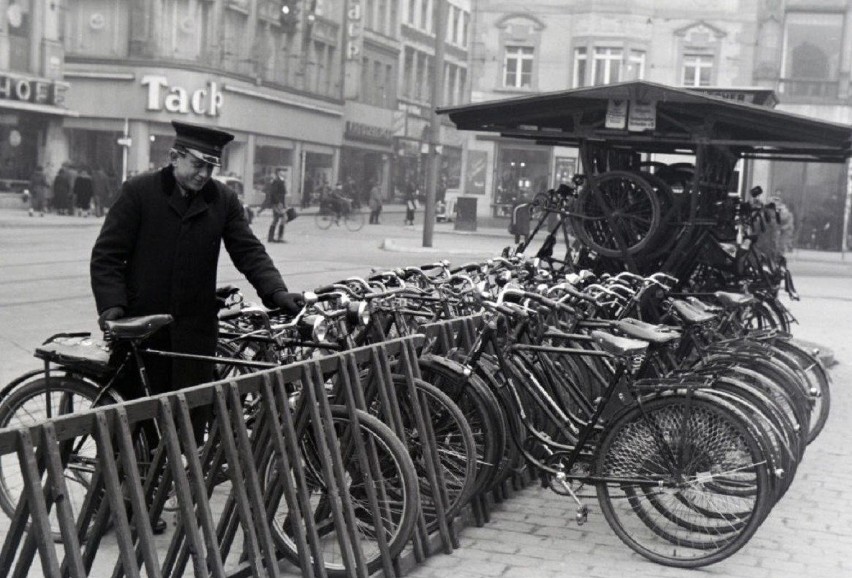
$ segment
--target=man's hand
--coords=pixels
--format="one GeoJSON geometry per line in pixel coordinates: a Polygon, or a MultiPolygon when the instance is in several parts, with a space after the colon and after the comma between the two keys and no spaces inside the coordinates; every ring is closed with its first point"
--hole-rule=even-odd
{"type": "Polygon", "coordinates": [[[271,300],[275,307],[290,315],[294,315],[300,312],[305,303],[301,293],[292,293],[284,291],[278,291],[272,295],[271,300]]]}
{"type": "Polygon", "coordinates": [[[98,323],[101,330],[106,331],[106,322],[116,320],[121,318],[125,316],[125,312],[124,308],[116,306],[118,307],[111,307],[107,309],[102,312],[98,319],[98,323]]]}

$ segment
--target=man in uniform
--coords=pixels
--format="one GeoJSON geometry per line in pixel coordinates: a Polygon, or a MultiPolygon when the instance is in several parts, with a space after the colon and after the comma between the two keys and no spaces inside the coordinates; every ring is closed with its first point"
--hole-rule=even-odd
{"type": "MultiPolygon", "coordinates": [[[[203,126],[172,121],[176,134],[169,165],[159,170],[139,175],[126,181],[105,220],[92,252],[90,267],[91,283],[102,329],[107,321],[129,316],[171,314],[175,321],[148,340],[151,348],[210,357],[215,353],[218,329],[216,296],[217,264],[222,243],[239,271],[246,276],[266,306],[295,314],[301,307],[301,295],[290,292],[261,242],[250,229],[238,195],[211,177],[214,167],[219,167],[223,147],[234,138],[231,134],[203,126]]],[[[214,380],[214,366],[208,362],[146,355],[145,360],[152,394],[172,391],[214,380]]],[[[129,381],[119,391],[129,397],[143,395],[137,380],[129,381]]]]}

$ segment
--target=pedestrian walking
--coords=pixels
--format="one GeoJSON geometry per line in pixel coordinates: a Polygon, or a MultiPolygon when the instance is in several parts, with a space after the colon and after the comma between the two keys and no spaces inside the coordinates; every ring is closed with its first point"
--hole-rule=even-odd
{"type": "Polygon", "coordinates": [[[76,211],[79,216],[87,217],[90,216],[92,199],[94,194],[94,188],[93,181],[86,167],[83,167],[76,178],[72,189],[76,205],[76,211]]]}
{"type": "Polygon", "coordinates": [[[383,205],[381,190],[378,183],[374,182],[370,190],[369,201],[370,214],[369,223],[372,224],[380,224],[379,218],[382,211],[383,205]]]}
{"type": "Polygon", "coordinates": [[[273,213],[273,219],[268,232],[267,238],[267,242],[285,243],[283,236],[286,223],[286,201],[287,191],[286,184],[284,180],[285,172],[282,168],[276,170],[275,177],[270,183],[267,190],[267,202],[273,213]]]}
{"type": "Polygon", "coordinates": [[[64,163],[54,179],[53,186],[53,201],[57,214],[70,214],[73,210],[71,203],[71,182],[67,166],[64,163]]]}
{"type": "Polygon", "coordinates": [[[103,168],[99,166],[94,171],[92,175],[93,195],[95,210],[95,214],[98,218],[103,216],[110,202],[111,193],[110,186],[110,180],[103,168]]]}
{"type": "Polygon", "coordinates": [[[417,207],[417,200],[418,192],[415,187],[410,187],[406,193],[405,202],[406,207],[405,220],[405,225],[414,225],[415,214],[417,207]]]}
{"type": "Polygon", "coordinates": [[[41,165],[38,165],[29,178],[30,204],[29,215],[33,216],[35,212],[39,212],[40,216],[44,216],[46,198],[47,192],[50,188],[47,178],[41,165]]]}

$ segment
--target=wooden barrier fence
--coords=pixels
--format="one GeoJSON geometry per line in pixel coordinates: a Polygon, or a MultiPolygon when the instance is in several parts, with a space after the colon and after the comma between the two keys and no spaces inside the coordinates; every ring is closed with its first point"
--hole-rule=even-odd
{"type": "Polygon", "coordinates": [[[438,547],[449,552],[456,544],[451,522],[445,518],[445,487],[427,405],[416,390],[418,348],[423,346],[424,336],[416,335],[194,388],[57,417],[25,429],[0,430],[0,456],[3,468],[20,468],[24,486],[0,554],[0,578],[27,576],[38,552],[41,573],[48,576],[150,576],[278,576],[293,573],[305,576],[343,575],[365,577],[377,572],[396,577],[408,552],[419,562],[438,547]],[[437,521],[437,541],[426,532],[427,521],[421,509],[395,511],[392,498],[401,506],[417,499],[421,490],[430,490],[437,521]],[[410,447],[395,387],[406,386],[420,448],[410,447]],[[193,422],[202,407],[212,414],[205,437],[197,439],[193,422]],[[175,519],[164,536],[154,536],[152,523],[164,516],[175,519]],[[97,453],[86,461],[76,453],[85,440],[94,441],[97,453]],[[405,471],[397,479],[385,476],[391,455],[405,471]],[[68,484],[84,489],[83,505],[75,505],[68,484]],[[410,455],[416,455],[426,479],[416,479],[410,455]],[[371,416],[380,405],[386,426],[371,416]],[[401,446],[403,459],[392,451],[401,446]]]}

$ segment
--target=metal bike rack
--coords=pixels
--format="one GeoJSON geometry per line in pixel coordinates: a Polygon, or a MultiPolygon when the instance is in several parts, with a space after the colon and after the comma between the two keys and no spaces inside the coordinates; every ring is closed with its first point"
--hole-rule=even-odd
{"type": "MultiPolygon", "coordinates": [[[[0,554],[0,577],[27,575],[37,552],[45,576],[82,576],[112,564],[112,576],[138,576],[143,565],[148,576],[182,576],[191,562],[195,576],[278,576],[288,574],[272,537],[273,510],[282,498],[303,524],[294,524],[293,537],[299,557],[297,572],[304,576],[326,576],[316,521],[309,516],[308,485],[298,446],[296,415],[306,415],[314,436],[322,479],[331,486],[328,518],[339,538],[343,563],[348,576],[369,576],[356,529],[358,522],[346,487],[344,456],[333,428],[328,384],[340,390],[352,424],[357,427],[359,410],[370,406],[361,384],[372,379],[380,402],[389,406],[390,428],[402,434],[391,371],[405,376],[417,426],[423,436],[426,473],[433,488],[444,489],[427,406],[416,393],[414,379],[418,377],[417,354],[425,339],[419,334],[215,383],[54,418],[28,428],[0,430],[0,455],[15,453],[24,479],[24,489],[0,554]],[[69,441],[90,435],[99,448],[83,506],[75,514],[69,502],[65,466],[69,441]],[[179,512],[164,555],[154,538],[151,521],[161,517],[171,479],[179,512]],[[148,420],[156,420],[161,437],[149,465],[137,461],[133,432],[148,420]],[[191,411],[206,407],[215,412],[205,445],[196,444],[191,411]],[[265,460],[274,453],[285,472],[263,487],[265,460]],[[114,561],[100,545],[112,519],[119,554],[114,561]],[[242,401],[255,395],[261,407],[257,420],[248,424],[242,401]],[[226,465],[230,479],[244,481],[217,488],[214,474],[226,465]],[[54,540],[50,517],[58,525],[61,547],[54,540]],[[301,392],[295,408],[291,393],[296,387],[301,392]]],[[[412,544],[394,561],[381,532],[377,532],[383,576],[399,576],[403,558],[411,551],[418,563],[431,551],[421,511],[412,544]]],[[[439,542],[447,552],[457,545],[451,522],[443,517],[446,496],[438,490],[435,501],[439,517],[439,542]]],[[[366,502],[375,514],[382,506],[374,491],[367,490],[366,502]]],[[[366,463],[370,461],[369,449],[355,442],[355,456],[366,463]]]]}

